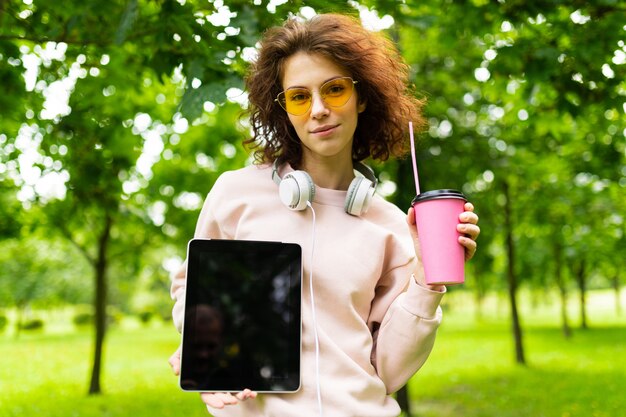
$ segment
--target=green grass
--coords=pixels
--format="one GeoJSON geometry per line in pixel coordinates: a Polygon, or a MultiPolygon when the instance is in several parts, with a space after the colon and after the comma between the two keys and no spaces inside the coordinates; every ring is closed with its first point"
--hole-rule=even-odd
{"type": "Polygon", "coordinates": [[[177,385],[177,378],[171,373],[167,360],[178,344],[178,335],[172,326],[144,328],[112,329],[107,336],[104,358],[105,366],[101,382],[103,395],[87,396],[93,346],[91,333],[86,331],[67,334],[22,334],[17,341],[12,337],[0,337],[0,417],[44,416],[49,417],[95,416],[102,417],[207,416],[206,412],[197,395],[181,392],[177,385]]]}
{"type": "Polygon", "coordinates": [[[563,336],[557,302],[537,308],[522,309],[524,346],[526,366],[516,365],[511,328],[505,303],[488,302],[482,319],[476,320],[474,310],[464,294],[451,294],[444,308],[444,323],[440,329],[434,350],[428,361],[409,384],[413,415],[421,417],[449,417],[453,416],[474,417],[615,417],[626,415],[626,397],[623,393],[623,385],[626,381],[626,316],[615,315],[612,299],[605,293],[596,293],[589,299],[588,310],[589,330],[579,330],[579,312],[575,307],[569,310],[570,323],[573,327],[573,336],[567,339],[563,336]]]}
{"type": "MultiPolygon", "coordinates": [[[[444,320],[433,353],[426,364],[409,384],[414,417],[617,417],[626,414],[626,397],[622,392],[626,377],[626,317],[615,316],[610,299],[605,293],[598,293],[589,299],[589,330],[579,331],[576,308],[569,311],[574,331],[572,339],[565,339],[561,333],[557,303],[522,309],[526,366],[515,365],[506,301],[488,300],[481,320],[477,320],[471,301],[465,293],[452,291],[446,298],[444,320]]],[[[143,327],[131,322],[112,329],[107,336],[102,381],[103,395],[86,396],[92,352],[92,333],[86,330],[75,331],[67,323],[47,326],[46,332],[24,333],[16,340],[12,334],[0,334],[0,417],[34,416],[55,417],[99,417],[208,416],[197,394],[181,392],[166,360],[178,345],[178,335],[170,324],[156,324],[150,327],[143,327]]]]}

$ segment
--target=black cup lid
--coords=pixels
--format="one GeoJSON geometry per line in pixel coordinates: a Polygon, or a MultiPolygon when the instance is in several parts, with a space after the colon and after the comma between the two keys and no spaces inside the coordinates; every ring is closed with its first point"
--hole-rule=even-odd
{"type": "Polygon", "coordinates": [[[440,189],[438,190],[434,190],[423,192],[416,196],[412,201],[411,205],[424,201],[436,199],[448,199],[452,198],[457,199],[467,200],[463,193],[457,190],[451,189],[440,189]]]}

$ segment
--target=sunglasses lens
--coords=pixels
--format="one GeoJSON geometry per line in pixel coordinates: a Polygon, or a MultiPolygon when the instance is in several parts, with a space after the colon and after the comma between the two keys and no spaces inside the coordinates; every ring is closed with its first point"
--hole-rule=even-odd
{"type": "Polygon", "coordinates": [[[349,78],[337,78],[339,79],[332,80],[322,85],[320,90],[325,102],[332,107],[340,107],[346,104],[352,95],[353,89],[353,81],[349,78]]]}
{"type": "Polygon", "coordinates": [[[295,88],[293,89],[289,89],[284,92],[284,107],[287,112],[296,115],[301,115],[305,113],[309,110],[311,103],[311,93],[306,89],[301,89],[295,88]]]}
{"type": "MultiPolygon", "coordinates": [[[[327,82],[320,87],[320,94],[327,106],[334,107],[340,107],[346,104],[352,95],[354,88],[354,81],[348,77],[334,79],[327,82]]],[[[277,100],[283,109],[292,115],[299,116],[308,112],[311,107],[313,94],[307,88],[291,88],[282,92],[278,95],[277,100]]]]}

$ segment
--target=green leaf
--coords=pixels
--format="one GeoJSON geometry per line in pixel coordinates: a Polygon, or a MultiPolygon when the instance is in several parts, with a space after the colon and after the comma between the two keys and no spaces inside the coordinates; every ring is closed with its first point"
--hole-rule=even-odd
{"type": "Polygon", "coordinates": [[[120,45],[125,41],[127,36],[129,32],[132,28],[137,18],[138,14],[138,7],[137,0],[129,0],[123,14],[115,36],[115,44],[120,45]]]}
{"type": "Polygon", "coordinates": [[[179,108],[180,113],[190,122],[199,117],[202,113],[204,103],[208,101],[218,104],[223,103],[226,99],[226,93],[229,88],[241,88],[243,83],[238,77],[227,77],[220,80],[213,81],[196,88],[187,88],[182,98],[179,108]]]}

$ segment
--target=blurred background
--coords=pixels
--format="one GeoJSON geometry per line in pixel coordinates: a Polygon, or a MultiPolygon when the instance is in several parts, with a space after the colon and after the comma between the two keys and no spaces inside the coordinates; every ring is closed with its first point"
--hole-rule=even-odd
{"type": "MultiPolygon", "coordinates": [[[[456,188],[468,194],[480,217],[479,253],[467,266],[466,285],[450,288],[443,305],[445,318],[431,359],[398,395],[406,416],[620,416],[626,407],[621,387],[626,379],[625,255],[626,159],[626,4],[615,0],[577,1],[471,0],[463,1],[135,0],[0,0],[0,393],[0,416],[142,416],[207,415],[196,394],[181,393],[166,361],[180,341],[170,319],[169,274],[181,264],[204,198],[219,174],[252,162],[240,142],[249,136],[243,76],[262,32],[293,14],[305,19],[323,11],[358,15],[369,29],[384,32],[393,39],[410,67],[410,78],[415,94],[427,101],[428,129],[419,136],[417,152],[421,189],[456,188]]],[[[382,183],[377,191],[405,211],[416,193],[409,158],[373,165],[382,183]]]]}

